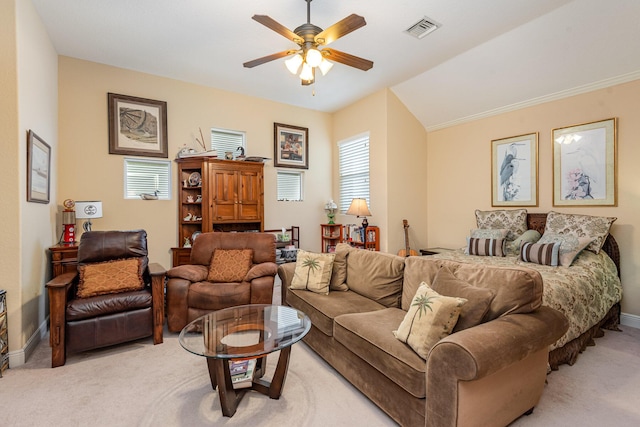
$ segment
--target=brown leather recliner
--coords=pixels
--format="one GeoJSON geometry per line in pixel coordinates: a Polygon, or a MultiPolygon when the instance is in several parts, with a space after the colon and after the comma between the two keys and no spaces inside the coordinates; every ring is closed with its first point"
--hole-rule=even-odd
{"type": "Polygon", "coordinates": [[[167,303],[167,320],[169,332],[179,332],[190,322],[209,312],[229,307],[247,304],[271,304],[277,266],[275,262],[275,242],[274,235],[270,233],[246,233],[210,232],[199,235],[193,244],[190,256],[190,264],[178,266],[167,271],[168,280],[166,293],[167,303]],[[216,249],[253,249],[250,269],[242,281],[229,283],[221,282],[214,283],[207,281],[210,265],[216,249]]]}
{"type": "Polygon", "coordinates": [[[83,234],[78,247],[78,271],[59,275],[47,283],[50,308],[50,344],[52,348],[52,367],[65,365],[67,353],[79,352],[135,340],[153,335],[154,344],[163,343],[164,305],[164,268],[158,264],[148,264],[147,235],[145,230],[131,231],[92,231],[83,234]],[[80,276],[86,280],[79,285],[80,276]]]}

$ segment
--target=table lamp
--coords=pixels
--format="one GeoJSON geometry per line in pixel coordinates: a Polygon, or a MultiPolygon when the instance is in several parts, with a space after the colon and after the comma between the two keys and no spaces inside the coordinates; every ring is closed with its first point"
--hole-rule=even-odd
{"type": "Polygon", "coordinates": [[[362,227],[365,229],[368,227],[368,222],[366,217],[372,215],[367,205],[366,199],[362,198],[354,198],[351,203],[347,211],[346,210],[346,215],[353,215],[357,217],[363,217],[362,227]]]}
{"type": "Polygon", "coordinates": [[[88,219],[83,223],[83,228],[84,232],[91,231],[91,225],[92,227],[91,219],[103,217],[102,205],[102,201],[78,201],[75,203],[76,213],[76,219],[88,219]]]}

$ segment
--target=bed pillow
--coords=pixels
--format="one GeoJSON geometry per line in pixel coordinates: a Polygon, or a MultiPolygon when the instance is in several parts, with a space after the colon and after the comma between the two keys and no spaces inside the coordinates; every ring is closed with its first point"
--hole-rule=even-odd
{"type": "Polygon", "coordinates": [[[520,261],[535,263],[542,265],[557,266],[559,265],[559,252],[561,244],[560,242],[550,243],[535,243],[523,242],[520,249],[520,261]]]}
{"type": "Polygon", "coordinates": [[[492,239],[476,238],[470,237],[467,241],[467,246],[464,252],[469,255],[486,256],[495,256],[502,257],[506,256],[505,245],[506,239],[492,239]]]}
{"type": "Polygon", "coordinates": [[[335,256],[335,253],[321,253],[323,254],[309,252],[299,249],[298,251],[295,270],[290,287],[292,289],[301,289],[325,295],[329,294],[329,288],[335,256]]]}
{"type": "Polygon", "coordinates": [[[462,308],[467,301],[463,298],[443,296],[432,289],[423,281],[412,300],[410,307],[397,331],[393,331],[394,337],[407,344],[422,358],[426,359],[430,350],[437,342],[451,333],[455,326],[462,308]]]}
{"type": "Polygon", "coordinates": [[[87,264],[79,266],[79,281],[77,289],[77,298],[86,298],[101,295],[134,291],[143,289],[144,285],[141,268],[142,264],[142,258],[130,258],[97,263],[87,264]]]}
{"type": "Polygon", "coordinates": [[[505,239],[509,233],[509,229],[482,229],[478,228],[470,230],[470,237],[475,238],[486,238],[501,239],[505,239]]]}
{"type": "Polygon", "coordinates": [[[210,282],[229,283],[242,282],[251,268],[253,255],[253,249],[215,249],[210,264],[207,280],[210,282]]]}
{"type": "Polygon", "coordinates": [[[591,242],[586,249],[598,254],[602,247],[609,233],[610,227],[617,218],[615,217],[604,217],[574,214],[566,214],[552,211],[548,213],[545,228],[545,234],[549,231],[557,234],[568,235],[572,235],[578,238],[590,238],[591,242]]]}
{"type": "Polygon", "coordinates": [[[453,332],[457,332],[480,324],[495,296],[495,290],[488,288],[484,288],[473,286],[466,282],[457,278],[446,266],[442,266],[438,271],[431,284],[431,288],[442,296],[457,297],[468,299],[467,303],[463,305],[453,332]]]}
{"type": "Polygon", "coordinates": [[[513,240],[527,230],[527,209],[516,209],[514,210],[498,210],[484,211],[476,210],[475,212],[477,228],[488,229],[508,229],[509,232],[506,238],[509,241],[513,240]]]}
{"type": "Polygon", "coordinates": [[[506,243],[506,249],[507,255],[512,255],[519,256],[520,250],[522,243],[536,243],[541,238],[541,234],[536,230],[527,230],[519,236],[514,240],[506,243]]]}
{"type": "Polygon", "coordinates": [[[556,243],[560,242],[559,255],[559,261],[562,266],[569,267],[582,250],[586,248],[592,241],[592,238],[578,237],[571,235],[554,233],[545,231],[545,232],[537,244],[556,243]]]}

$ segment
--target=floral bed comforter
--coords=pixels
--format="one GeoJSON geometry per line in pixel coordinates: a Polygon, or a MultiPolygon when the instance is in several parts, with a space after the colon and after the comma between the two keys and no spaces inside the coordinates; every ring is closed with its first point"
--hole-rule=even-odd
{"type": "Polygon", "coordinates": [[[564,314],[569,321],[569,328],[566,334],[550,347],[551,350],[558,348],[576,338],[599,322],[603,318],[613,305],[622,299],[622,288],[615,264],[603,250],[598,254],[588,251],[582,251],[570,267],[552,267],[520,261],[517,256],[497,257],[465,255],[463,249],[434,254],[432,257],[463,262],[473,262],[492,265],[513,267],[515,265],[535,269],[541,273],[544,285],[543,298],[543,305],[556,309],[564,314]]]}

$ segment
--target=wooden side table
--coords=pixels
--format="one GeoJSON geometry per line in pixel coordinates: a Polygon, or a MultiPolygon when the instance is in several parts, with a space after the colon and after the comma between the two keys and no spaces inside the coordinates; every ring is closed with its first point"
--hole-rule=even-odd
{"type": "Polygon", "coordinates": [[[58,244],[48,248],[51,253],[52,275],[52,279],[66,272],[75,272],[77,269],[77,256],[78,246],[77,242],[72,244],[58,244]]]}

